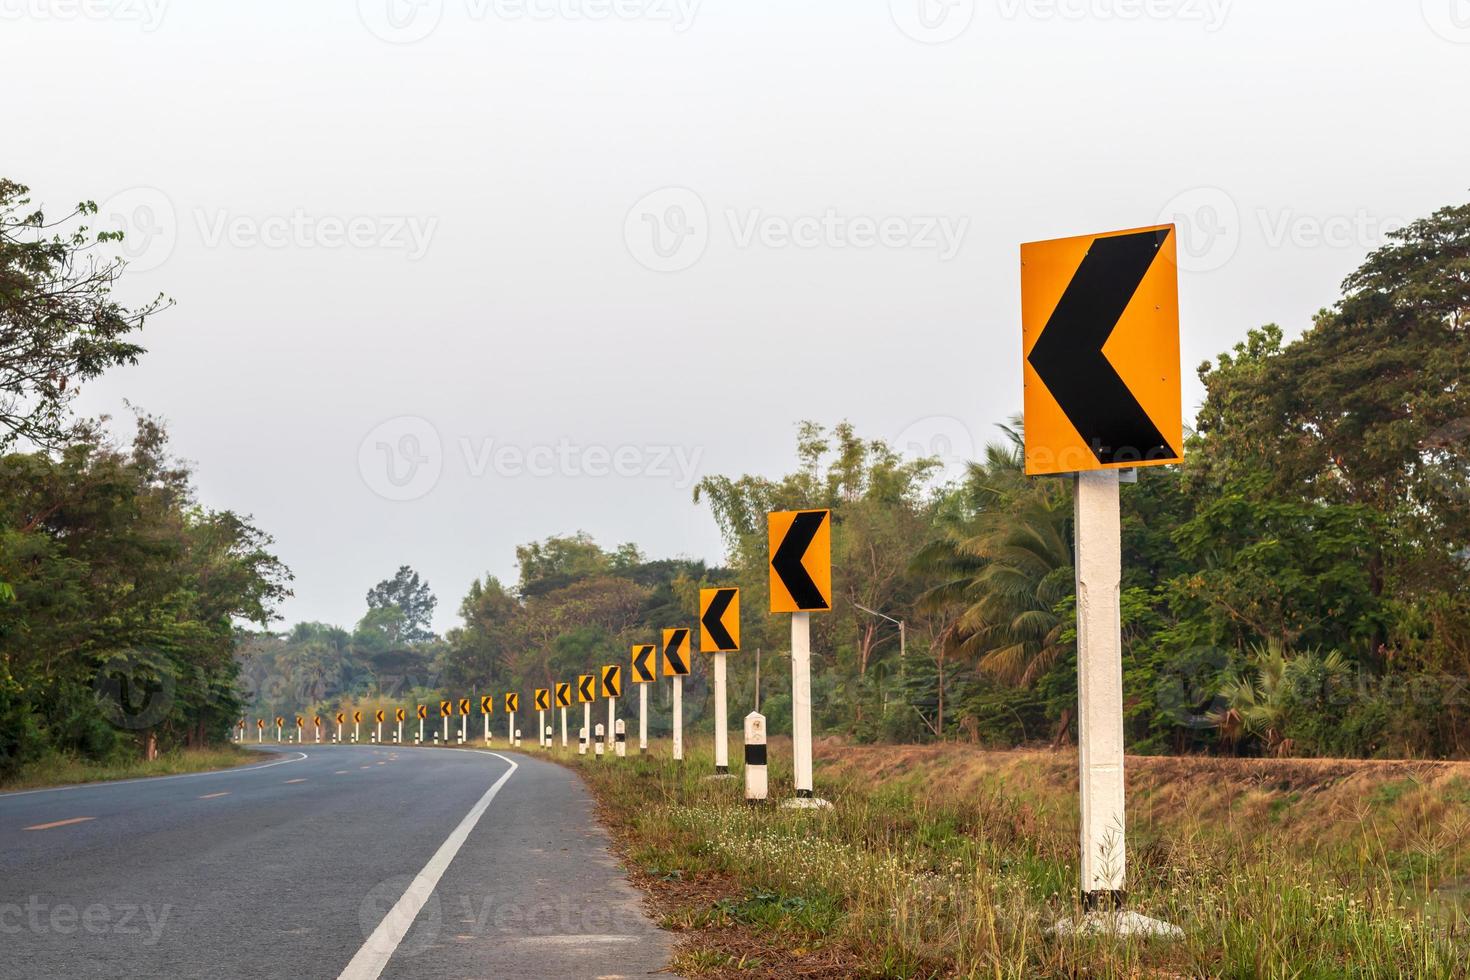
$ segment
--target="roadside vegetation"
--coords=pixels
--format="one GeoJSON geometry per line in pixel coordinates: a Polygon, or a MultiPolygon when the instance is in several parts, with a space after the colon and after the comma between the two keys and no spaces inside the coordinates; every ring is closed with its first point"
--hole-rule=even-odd
{"type": "Polygon", "coordinates": [[[53,752],[21,765],[13,775],[0,781],[0,792],[22,790],[84,783],[193,773],[226,769],[263,761],[261,755],[227,744],[203,748],[180,748],[161,753],[152,760],[130,757],[120,758],[113,762],[100,762],[77,756],[53,752]]]}
{"type": "MultiPolygon", "coordinates": [[[[1078,847],[1075,752],[995,752],[963,747],[863,747],[828,741],[818,746],[817,790],[837,805],[829,812],[789,811],[743,803],[743,781],[711,782],[712,758],[702,747],[677,766],[661,744],[649,758],[585,758],[556,749],[544,754],[574,766],[593,789],[627,867],[666,926],[682,934],[673,972],[697,977],[1346,977],[1465,977],[1470,969],[1470,764],[1129,758],[1129,907],[1180,926],[1185,938],[1174,941],[1054,936],[1053,925],[1075,915],[1078,847]]],[[[772,744],[772,798],[790,793],[789,746],[772,744]]]]}

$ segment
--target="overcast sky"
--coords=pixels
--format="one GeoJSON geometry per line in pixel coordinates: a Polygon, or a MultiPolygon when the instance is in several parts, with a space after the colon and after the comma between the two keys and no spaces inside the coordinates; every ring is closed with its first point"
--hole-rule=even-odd
{"type": "Polygon", "coordinates": [[[144,361],[90,385],[79,410],[126,414],[124,399],[168,419],[176,452],[195,463],[204,504],[253,514],[297,576],[285,619],[355,622],[370,586],[406,562],[425,574],[441,600],[435,627],[448,628],[469,581],[488,571],[513,582],[515,544],[583,529],[607,545],[635,540],[652,556],[721,557],[721,541],[707,510],[691,503],[691,483],[704,474],[784,473],[791,467],[795,420],[852,421],[863,435],[966,457],[1021,405],[1018,245],[1025,241],[1179,220],[1186,411],[1201,400],[1193,368],[1267,321],[1297,335],[1388,228],[1467,197],[1470,140],[1462,105],[1470,83],[1470,1],[1456,0],[485,0],[0,0],[0,57],[9,78],[2,172],[56,210],[88,197],[130,235],[127,298],[166,291],[179,305],[148,325],[144,361]]]}

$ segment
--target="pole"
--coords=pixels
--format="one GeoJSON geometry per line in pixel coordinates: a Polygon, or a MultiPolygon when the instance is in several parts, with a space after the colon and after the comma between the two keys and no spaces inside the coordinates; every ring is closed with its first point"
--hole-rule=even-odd
{"type": "Polygon", "coordinates": [[[1075,510],[1081,827],[1081,889],[1085,908],[1121,906],[1125,885],[1125,829],[1120,587],[1121,583],[1121,545],[1119,475],[1117,471],[1094,471],[1076,475],[1075,510]]]}
{"type": "Polygon", "coordinates": [[[761,656],[761,648],[758,647],[756,651],[755,668],[754,699],[754,710],[759,713],[760,702],[761,656]]]}
{"type": "Polygon", "coordinates": [[[277,741],[278,743],[283,741],[283,730],[281,725],[278,725],[278,732],[277,741]]]}
{"type": "Polygon", "coordinates": [[[672,680],[673,757],[675,761],[683,761],[682,716],[682,676],[675,675],[672,680]]]}
{"type": "Polygon", "coordinates": [[[728,722],[726,698],[726,676],[727,666],[725,653],[716,652],[713,656],[715,731],[715,771],[718,776],[728,774],[728,722]]]}
{"type": "Polygon", "coordinates": [[[418,742],[422,743],[424,739],[425,720],[422,718],[419,719],[419,729],[418,742]]]}
{"type": "Polygon", "coordinates": [[[606,735],[607,745],[610,749],[613,744],[614,734],[616,698],[609,697],[608,702],[608,719],[606,735]]]}
{"type": "Polygon", "coordinates": [[[744,718],[744,754],[745,792],[747,803],[756,804],[765,802],[768,794],[766,719],[759,712],[752,712],[744,718]]]}
{"type": "Polygon", "coordinates": [[[813,798],[813,780],[810,669],[810,612],[791,613],[792,639],[791,643],[794,774],[796,795],[800,800],[813,798]]]}
{"type": "Polygon", "coordinates": [[[508,712],[508,744],[514,748],[515,743],[515,711],[508,712]]]}
{"type": "Polygon", "coordinates": [[[342,742],[342,738],[343,726],[341,722],[337,723],[337,731],[336,740],[339,744],[342,742]]]}
{"type": "Polygon", "coordinates": [[[380,744],[383,742],[382,733],[382,722],[376,722],[375,741],[380,744]]]}
{"type": "Polygon", "coordinates": [[[561,746],[564,750],[568,747],[567,710],[566,706],[562,706],[560,710],[561,734],[561,746]]]}
{"type": "Polygon", "coordinates": [[[483,715],[484,723],[484,740],[487,746],[489,745],[491,740],[490,727],[490,717],[488,713],[483,715]]]}
{"type": "Polygon", "coordinates": [[[544,717],[544,709],[538,709],[538,746],[545,747],[546,743],[544,735],[545,730],[544,717]]]}
{"type": "Polygon", "coordinates": [[[648,696],[648,684],[639,684],[640,705],[639,710],[639,754],[646,754],[648,749],[648,733],[647,718],[648,696]]]}
{"type": "Polygon", "coordinates": [[[584,721],[583,725],[584,737],[591,737],[593,731],[591,717],[591,711],[592,705],[590,701],[584,703],[584,721]]]}

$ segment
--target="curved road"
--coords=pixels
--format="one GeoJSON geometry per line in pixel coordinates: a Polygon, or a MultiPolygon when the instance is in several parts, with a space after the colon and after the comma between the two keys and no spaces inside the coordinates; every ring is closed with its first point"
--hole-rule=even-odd
{"type": "Polygon", "coordinates": [[[581,781],[563,767],[513,754],[384,746],[310,746],[266,753],[262,764],[229,771],[0,795],[0,978],[280,978],[284,980],[403,978],[578,978],[643,976],[663,969],[671,955],[669,939],[642,912],[640,898],[613,861],[581,781]]]}

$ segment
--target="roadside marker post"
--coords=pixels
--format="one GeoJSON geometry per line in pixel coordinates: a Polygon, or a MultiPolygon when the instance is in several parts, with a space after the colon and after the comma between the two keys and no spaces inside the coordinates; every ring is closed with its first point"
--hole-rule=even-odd
{"type": "Polygon", "coordinates": [[[619,719],[616,723],[615,742],[616,754],[618,758],[626,758],[626,727],[623,719],[619,719]]]}
{"type": "Polygon", "coordinates": [[[683,761],[682,704],[683,678],[690,673],[691,630],[686,628],[663,629],[662,642],[662,669],[664,676],[672,678],[672,735],[673,757],[675,761],[683,761]]]}
{"type": "Polygon", "coordinates": [[[522,744],[522,733],[520,729],[516,729],[514,743],[516,747],[520,747],[522,744]]]}
{"type": "Polygon", "coordinates": [[[362,718],[362,714],[361,710],[354,710],[353,716],[354,722],[354,742],[360,741],[360,729],[362,718]]]}
{"type": "Polygon", "coordinates": [[[518,744],[519,733],[515,726],[515,715],[518,709],[518,693],[507,693],[505,696],[504,705],[508,718],[508,742],[512,747],[518,744]]]}
{"type": "Polygon", "coordinates": [[[383,740],[382,737],[382,727],[385,714],[383,709],[377,709],[375,712],[375,742],[381,744],[383,740]]]}
{"type": "Polygon", "coordinates": [[[768,518],[770,612],[791,614],[792,710],[795,798],[782,804],[792,808],[819,808],[831,805],[813,795],[810,660],[810,613],[829,611],[832,607],[831,562],[831,513],[827,510],[772,512],[768,518]]]}
{"type": "Polygon", "coordinates": [[[577,698],[584,708],[583,729],[584,737],[590,737],[592,730],[591,712],[592,702],[596,700],[596,675],[578,675],[577,698]]]}
{"type": "Polygon", "coordinates": [[[588,730],[585,726],[579,729],[579,737],[578,754],[585,756],[587,752],[588,736],[588,730]]]}
{"type": "Polygon", "coordinates": [[[599,723],[595,728],[594,749],[594,756],[601,758],[604,754],[604,730],[603,725],[599,723]]]}
{"type": "Polygon", "coordinates": [[[278,732],[277,737],[277,743],[283,742],[283,732],[284,718],[278,715],[275,720],[278,732]]]}
{"type": "Polygon", "coordinates": [[[297,744],[301,744],[304,743],[304,718],[301,716],[296,716],[295,721],[298,729],[297,744]]]}
{"type": "Polygon", "coordinates": [[[545,738],[544,747],[551,748],[554,743],[554,733],[552,725],[546,725],[544,731],[545,738]]]}
{"type": "Polygon", "coordinates": [[[406,710],[400,707],[395,710],[395,717],[397,724],[397,730],[395,740],[396,744],[401,744],[403,737],[402,729],[406,714],[406,710]]]}
{"type": "Polygon", "coordinates": [[[459,711],[461,720],[459,738],[460,745],[468,741],[468,718],[471,712],[472,702],[470,698],[462,698],[459,702],[459,711]]]}
{"type": "MultiPolygon", "coordinates": [[[[263,743],[264,719],[257,719],[258,733],[258,744],[263,743]]],[[[242,734],[241,741],[243,741],[243,722],[242,725],[242,734]]]]}
{"type": "Polygon", "coordinates": [[[1025,408],[1025,471],[1028,476],[1070,474],[1074,479],[1081,875],[1082,922],[1058,924],[1058,933],[1092,930],[1105,915],[1104,927],[1120,934],[1181,935],[1172,925],[1122,910],[1126,900],[1125,796],[1122,675],[1120,470],[1182,462],[1183,430],[1176,228],[1168,225],[1024,244],[1020,248],[1025,408]]]}
{"type": "Polygon", "coordinates": [[[317,744],[321,744],[322,724],[322,719],[318,716],[314,716],[315,740],[317,744]]]}
{"type": "Polygon", "coordinates": [[[493,712],[493,706],[494,700],[492,695],[482,695],[480,701],[480,705],[483,722],[483,735],[484,741],[487,746],[491,744],[492,737],[490,727],[490,717],[493,712]]]}
{"type": "Polygon", "coordinates": [[[639,688],[639,754],[646,754],[648,746],[648,689],[650,684],[656,681],[657,674],[656,647],[652,644],[634,644],[632,648],[630,668],[630,679],[639,688]]]}
{"type": "Polygon", "coordinates": [[[622,670],[620,665],[607,665],[602,668],[602,693],[608,700],[608,720],[606,732],[607,745],[611,749],[614,735],[614,726],[616,718],[616,704],[622,690],[622,670]]]}
{"type": "Polygon", "coordinates": [[[559,681],[556,685],[556,696],[557,704],[560,709],[561,723],[561,747],[565,750],[568,746],[567,711],[571,703],[572,693],[571,684],[559,681]]]}
{"type": "Polygon", "coordinates": [[[339,744],[342,742],[343,725],[345,718],[345,713],[338,711],[335,716],[336,722],[336,731],[335,742],[339,744]]]}
{"type": "Polygon", "coordinates": [[[729,776],[729,744],[727,696],[727,653],[739,651],[739,588],[711,588],[700,590],[700,652],[712,653],[712,670],[714,683],[715,777],[729,776]]]}
{"type": "Polygon", "coordinates": [[[752,804],[764,803],[768,796],[767,740],[765,717],[758,712],[752,712],[744,718],[744,751],[745,793],[747,803],[752,804]]]}
{"type": "Polygon", "coordinates": [[[441,699],[439,703],[439,709],[441,720],[442,733],[441,740],[447,745],[449,736],[449,719],[453,712],[453,704],[450,700],[441,699]]]}
{"type": "Polygon", "coordinates": [[[551,740],[545,736],[549,730],[545,723],[545,712],[550,709],[551,699],[551,689],[535,689],[534,694],[534,701],[538,714],[538,724],[537,728],[538,742],[538,747],[549,747],[551,740]]]}
{"type": "Polygon", "coordinates": [[[425,736],[425,723],[427,716],[428,706],[423,704],[419,704],[416,709],[419,723],[419,729],[418,733],[417,744],[421,744],[424,740],[425,736]]]}

